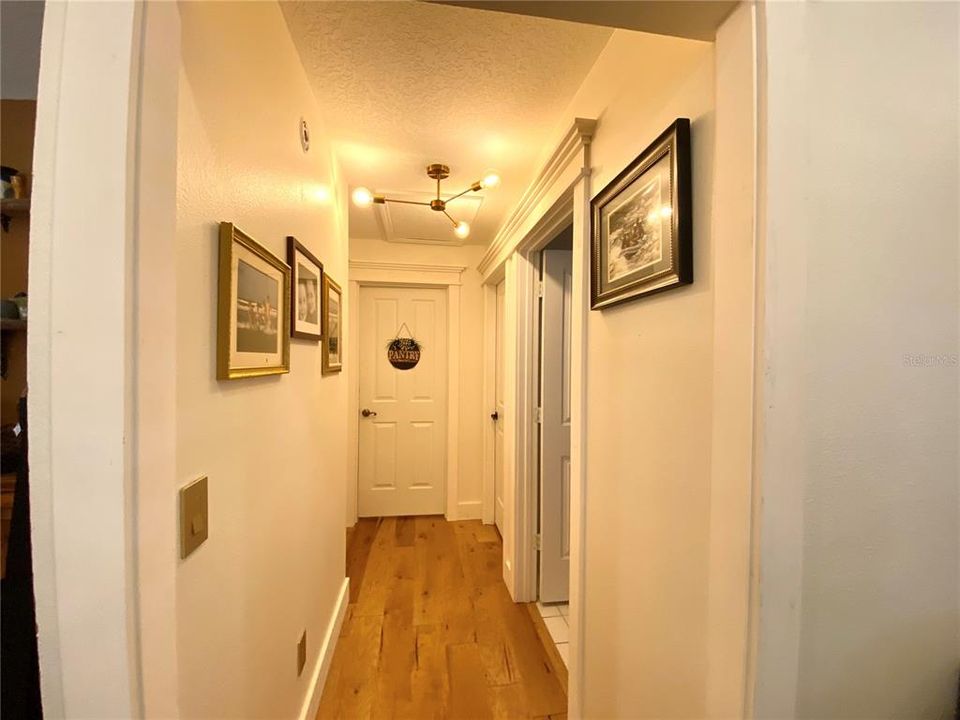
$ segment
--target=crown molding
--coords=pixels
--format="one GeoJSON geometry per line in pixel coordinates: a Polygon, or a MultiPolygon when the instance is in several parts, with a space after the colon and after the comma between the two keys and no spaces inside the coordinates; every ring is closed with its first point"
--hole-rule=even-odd
{"type": "Polygon", "coordinates": [[[542,168],[534,181],[525,192],[516,206],[498,232],[479,263],[478,269],[484,277],[492,270],[496,261],[504,252],[516,232],[523,224],[556,181],[581,152],[592,140],[597,124],[596,119],[575,118],[571,126],[567,131],[542,168]]]}
{"type": "Polygon", "coordinates": [[[349,270],[366,270],[412,272],[431,273],[461,273],[466,270],[466,266],[454,265],[424,264],[397,262],[391,262],[356,260],[349,260],[349,270]]]}

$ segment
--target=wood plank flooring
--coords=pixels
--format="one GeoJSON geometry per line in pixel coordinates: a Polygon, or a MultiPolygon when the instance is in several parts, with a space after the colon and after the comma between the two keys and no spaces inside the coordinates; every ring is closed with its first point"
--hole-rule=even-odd
{"type": "Polygon", "coordinates": [[[448,522],[439,516],[408,518],[361,519],[348,535],[346,572],[350,578],[350,602],[319,707],[318,720],[379,718],[532,720],[537,719],[566,719],[565,678],[558,677],[525,605],[513,603],[501,578],[502,546],[496,529],[476,521],[448,522]]]}

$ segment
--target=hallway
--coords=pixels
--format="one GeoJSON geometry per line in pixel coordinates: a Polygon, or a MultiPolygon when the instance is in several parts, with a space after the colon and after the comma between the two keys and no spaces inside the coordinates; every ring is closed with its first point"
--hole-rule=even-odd
{"type": "Polygon", "coordinates": [[[448,522],[438,515],[412,518],[360,519],[347,540],[347,574],[350,578],[350,602],[320,705],[317,718],[566,718],[565,678],[557,677],[526,605],[513,603],[501,578],[502,543],[496,530],[477,521],[448,522]]]}

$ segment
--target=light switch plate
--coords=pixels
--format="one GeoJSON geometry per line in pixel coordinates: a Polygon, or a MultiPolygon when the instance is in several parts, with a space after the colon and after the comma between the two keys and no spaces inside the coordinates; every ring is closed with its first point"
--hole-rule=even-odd
{"type": "Polygon", "coordinates": [[[306,661],[306,631],[304,630],[297,647],[297,673],[298,677],[302,674],[306,661]]]}
{"type": "Polygon", "coordinates": [[[208,477],[203,476],[181,489],[179,494],[180,522],[180,558],[184,559],[194,552],[208,537],[208,477]]]}

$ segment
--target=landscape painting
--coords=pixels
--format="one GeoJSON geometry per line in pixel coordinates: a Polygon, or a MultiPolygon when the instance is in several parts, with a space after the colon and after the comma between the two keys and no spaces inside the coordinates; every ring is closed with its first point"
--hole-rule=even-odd
{"type": "Polygon", "coordinates": [[[613,282],[661,260],[663,256],[663,220],[669,217],[669,206],[662,206],[661,191],[661,179],[656,175],[650,182],[646,183],[609,216],[609,243],[607,269],[608,281],[613,282]]]}
{"type": "Polygon", "coordinates": [[[690,146],[690,120],[680,117],[591,200],[591,309],[597,310],[693,282],[692,190],[690,146]]]}
{"type": "Polygon", "coordinates": [[[217,379],[228,380],[289,372],[289,321],[290,267],[231,223],[224,222],[219,225],[219,262],[217,340],[217,379]]]}
{"type": "Polygon", "coordinates": [[[276,353],[278,348],[278,311],[279,283],[268,275],[258,270],[243,260],[239,260],[237,271],[237,299],[236,348],[237,352],[276,353]]]}

